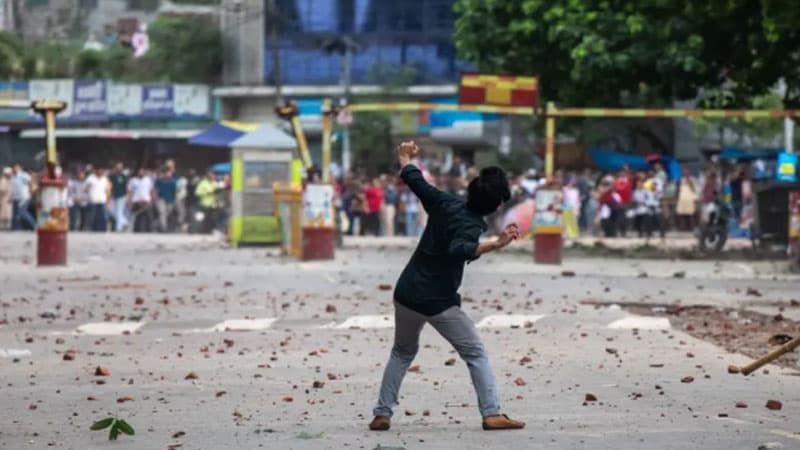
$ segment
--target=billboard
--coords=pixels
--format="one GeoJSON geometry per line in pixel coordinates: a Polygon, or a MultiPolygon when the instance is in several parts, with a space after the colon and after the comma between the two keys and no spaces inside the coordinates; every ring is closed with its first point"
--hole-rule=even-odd
{"type": "Polygon", "coordinates": [[[459,89],[459,104],[472,104],[517,107],[536,107],[538,103],[538,81],[537,77],[502,75],[491,75],[468,73],[461,74],[459,89]]]}
{"type": "MultiPolygon", "coordinates": [[[[79,122],[99,122],[113,120],[159,118],[166,119],[204,119],[211,116],[210,90],[207,85],[195,84],[120,84],[102,80],[40,79],[26,82],[23,89],[28,92],[20,97],[32,100],[48,99],[66,101],[68,107],[58,115],[58,121],[79,122]]],[[[42,120],[36,114],[25,112],[29,120],[42,120]]],[[[3,84],[0,84],[0,95],[8,94],[4,90],[3,84]]],[[[21,95],[18,88],[12,95],[21,95]]],[[[0,110],[0,120],[6,119],[0,110]]]]}

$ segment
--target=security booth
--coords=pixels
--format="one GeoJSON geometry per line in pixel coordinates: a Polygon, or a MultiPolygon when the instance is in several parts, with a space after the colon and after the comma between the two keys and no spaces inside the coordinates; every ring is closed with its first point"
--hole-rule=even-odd
{"type": "Polygon", "coordinates": [[[232,246],[236,247],[243,243],[277,244],[282,242],[281,222],[273,203],[274,187],[276,183],[290,183],[292,179],[293,157],[297,148],[297,141],[278,128],[271,125],[264,125],[231,142],[232,153],[231,172],[231,217],[229,223],[229,236],[232,246]]]}

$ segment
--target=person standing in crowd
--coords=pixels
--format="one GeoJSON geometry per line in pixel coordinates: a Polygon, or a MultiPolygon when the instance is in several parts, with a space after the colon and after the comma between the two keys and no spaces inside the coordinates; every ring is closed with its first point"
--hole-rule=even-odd
{"type": "Polygon", "coordinates": [[[580,206],[581,213],[578,217],[579,229],[584,232],[588,231],[591,225],[593,215],[593,211],[590,206],[590,202],[592,201],[593,189],[594,184],[592,178],[591,170],[587,168],[583,171],[582,175],[578,178],[577,185],[579,191],[581,207],[580,206]]]}
{"type": "Polygon", "coordinates": [[[176,199],[177,183],[175,178],[169,168],[166,167],[161,170],[160,176],[155,180],[156,208],[158,216],[159,231],[165,233],[169,231],[169,219],[173,212],[176,199]]]}
{"type": "Polygon", "coordinates": [[[649,232],[647,235],[648,239],[653,230],[658,230],[662,242],[665,238],[666,226],[662,208],[664,187],[658,174],[650,172],[648,179],[645,182],[645,186],[648,191],[647,201],[648,211],[649,232]]]}
{"type": "Polygon", "coordinates": [[[109,176],[109,180],[111,184],[112,214],[115,224],[115,231],[119,232],[124,230],[128,225],[127,196],[127,189],[129,178],[125,170],[123,163],[119,162],[115,164],[114,169],[109,176]]]}
{"type": "Polygon", "coordinates": [[[153,219],[152,204],[154,196],[153,182],[146,172],[145,168],[140,168],[134,177],[130,179],[128,186],[128,206],[133,217],[133,231],[138,233],[141,232],[151,232],[153,219]]]}
{"type": "Polygon", "coordinates": [[[648,237],[650,236],[649,212],[649,202],[648,198],[650,194],[648,190],[645,187],[645,182],[644,177],[637,177],[635,182],[632,200],[632,206],[634,213],[634,228],[636,231],[639,238],[648,237]]]}
{"type": "Polygon", "coordinates": [[[187,176],[186,196],[185,205],[187,217],[187,222],[191,223],[194,219],[194,215],[198,208],[196,193],[196,189],[199,182],[201,181],[194,169],[190,169],[187,176]]]}
{"type": "Polygon", "coordinates": [[[12,169],[9,167],[4,167],[0,176],[0,230],[7,230],[11,228],[12,212],[11,189],[11,183],[12,169]]]}
{"type": "Polygon", "coordinates": [[[215,227],[217,219],[217,191],[219,187],[213,172],[209,171],[205,177],[197,185],[195,192],[198,206],[202,211],[204,215],[202,230],[205,233],[211,233],[215,227]]]}
{"type": "Polygon", "coordinates": [[[419,220],[418,216],[419,212],[419,206],[417,197],[406,187],[405,187],[400,197],[400,201],[404,205],[405,215],[405,228],[406,236],[415,237],[419,235],[419,228],[418,226],[419,220]]]}
{"type": "Polygon", "coordinates": [[[392,177],[384,177],[383,181],[384,191],[383,205],[381,211],[383,236],[393,237],[395,233],[395,220],[396,216],[397,194],[394,178],[392,177]]]}
{"type": "Polygon", "coordinates": [[[694,178],[689,171],[687,166],[683,166],[682,175],[680,181],[676,211],[678,220],[677,227],[685,231],[690,231],[694,229],[697,203],[698,197],[696,188],[697,184],[694,178]]]}
{"type": "Polygon", "coordinates": [[[177,177],[176,184],[176,193],[175,208],[177,216],[177,226],[180,231],[185,231],[185,226],[187,214],[187,198],[188,194],[187,191],[188,181],[186,176],[177,177]]]}
{"type": "Polygon", "coordinates": [[[31,196],[31,176],[22,167],[18,162],[14,167],[11,182],[12,218],[12,230],[22,230],[24,227],[28,229],[35,229],[35,220],[29,211],[31,196]]]}
{"type": "Polygon", "coordinates": [[[367,206],[367,214],[365,226],[367,233],[371,233],[375,236],[380,236],[381,232],[380,228],[381,220],[380,216],[383,202],[384,194],[381,181],[379,178],[374,178],[371,185],[365,190],[365,195],[367,206]]]}
{"type": "Polygon", "coordinates": [[[83,230],[87,227],[88,199],[88,195],[85,188],[85,182],[86,176],[84,170],[78,170],[76,174],[68,179],[67,190],[67,205],[69,209],[69,225],[71,231],[78,231],[83,230]]]}
{"type": "Polygon", "coordinates": [[[614,182],[614,189],[620,198],[620,209],[616,218],[618,229],[619,236],[625,237],[628,226],[629,216],[628,218],[632,198],[633,186],[630,176],[630,172],[626,165],[626,167],[619,171],[615,181],[614,182]]]}
{"type": "Polygon", "coordinates": [[[602,229],[605,237],[616,237],[619,227],[618,222],[622,209],[622,200],[619,194],[615,188],[612,181],[608,180],[604,180],[601,184],[599,194],[600,212],[599,216],[602,229]]]}
{"type": "Polygon", "coordinates": [[[111,191],[111,187],[107,176],[104,169],[99,166],[95,168],[93,173],[86,178],[84,189],[88,197],[89,208],[88,213],[88,229],[95,232],[107,231],[107,212],[111,191]]]}
{"type": "Polygon", "coordinates": [[[739,167],[731,178],[729,184],[731,191],[731,202],[735,215],[734,219],[738,222],[740,221],[744,204],[744,193],[743,186],[745,179],[745,172],[743,167],[739,167]]]}

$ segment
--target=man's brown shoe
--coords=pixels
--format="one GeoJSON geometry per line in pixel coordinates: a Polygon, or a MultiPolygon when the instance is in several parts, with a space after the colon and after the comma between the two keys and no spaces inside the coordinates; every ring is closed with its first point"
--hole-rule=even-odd
{"type": "Polygon", "coordinates": [[[497,430],[520,429],[525,427],[525,423],[511,419],[507,415],[504,414],[500,415],[484,416],[482,425],[484,430],[497,430]]]}
{"type": "Polygon", "coordinates": [[[386,416],[375,416],[369,425],[369,429],[375,431],[386,431],[390,429],[390,417],[386,416]]]}

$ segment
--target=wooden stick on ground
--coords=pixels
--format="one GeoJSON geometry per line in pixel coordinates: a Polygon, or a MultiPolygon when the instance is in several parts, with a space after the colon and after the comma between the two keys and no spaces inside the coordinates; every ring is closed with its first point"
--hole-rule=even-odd
{"type": "Polygon", "coordinates": [[[764,356],[741,368],[741,372],[743,375],[747,375],[778,358],[784,354],[792,351],[800,346],[800,337],[796,337],[783,345],[773,350],[764,356]]]}

